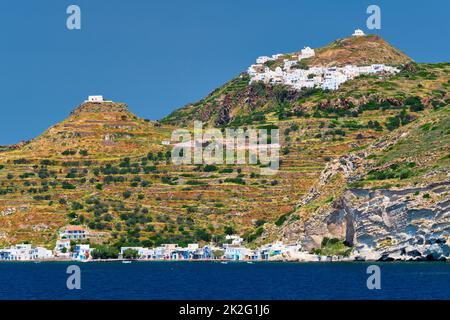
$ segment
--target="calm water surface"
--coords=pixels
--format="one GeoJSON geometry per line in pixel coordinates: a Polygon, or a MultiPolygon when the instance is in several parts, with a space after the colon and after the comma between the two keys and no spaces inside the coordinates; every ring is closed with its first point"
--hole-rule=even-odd
{"type": "Polygon", "coordinates": [[[67,278],[66,269],[71,263],[2,263],[0,265],[0,299],[450,299],[450,263],[378,263],[381,269],[381,290],[368,290],[366,284],[368,263],[273,263],[265,262],[250,264],[245,263],[185,262],[134,262],[130,264],[115,263],[86,263],[78,264],[81,269],[81,290],[67,290],[66,283],[67,278]]]}

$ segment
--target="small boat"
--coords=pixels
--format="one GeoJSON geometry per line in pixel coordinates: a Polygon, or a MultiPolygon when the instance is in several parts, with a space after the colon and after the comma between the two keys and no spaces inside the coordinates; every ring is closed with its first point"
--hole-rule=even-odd
{"type": "Polygon", "coordinates": [[[128,260],[122,261],[123,264],[128,264],[132,263],[132,261],[128,260]]]}
{"type": "Polygon", "coordinates": [[[249,261],[248,260],[247,264],[255,264],[253,262],[249,261]]]}
{"type": "Polygon", "coordinates": [[[228,264],[228,262],[224,261],[220,262],[223,264],[228,264]]]}

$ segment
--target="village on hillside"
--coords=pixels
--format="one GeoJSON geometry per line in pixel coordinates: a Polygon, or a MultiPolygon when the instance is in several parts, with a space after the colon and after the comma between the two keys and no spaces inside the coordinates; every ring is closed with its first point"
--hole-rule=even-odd
{"type": "MultiPolygon", "coordinates": [[[[256,82],[262,81],[266,84],[281,84],[289,86],[296,90],[300,90],[304,88],[320,88],[324,90],[337,90],[341,84],[358,76],[365,74],[374,74],[383,73],[392,74],[401,71],[394,67],[381,64],[376,64],[365,66],[347,65],[343,67],[332,67],[314,66],[309,68],[301,63],[304,60],[315,56],[315,50],[309,47],[304,47],[299,54],[290,55],[289,58],[282,59],[285,55],[281,54],[275,54],[271,56],[261,56],[256,59],[256,64],[253,64],[246,70],[250,77],[250,84],[256,82]],[[269,66],[270,62],[277,61],[283,59],[282,67],[278,65],[273,71],[269,66]]],[[[358,29],[351,35],[355,37],[365,36],[362,30],[358,29]]]]}
{"type": "Polygon", "coordinates": [[[256,249],[251,249],[244,246],[244,239],[237,235],[226,235],[226,243],[219,246],[212,243],[202,246],[196,243],[189,244],[185,247],[174,244],[162,244],[154,248],[136,247],[121,247],[117,257],[100,258],[96,256],[96,249],[89,244],[90,233],[81,226],[74,226],[70,225],[60,231],[58,240],[53,251],[42,247],[36,247],[31,244],[17,244],[0,250],[0,261],[76,261],[83,262],[103,260],[125,260],[129,259],[145,261],[171,260],[202,261],[206,260],[235,261],[269,261],[286,260],[309,261],[341,261],[348,258],[341,256],[327,256],[303,251],[300,244],[285,244],[280,241],[262,246],[256,249]]]}

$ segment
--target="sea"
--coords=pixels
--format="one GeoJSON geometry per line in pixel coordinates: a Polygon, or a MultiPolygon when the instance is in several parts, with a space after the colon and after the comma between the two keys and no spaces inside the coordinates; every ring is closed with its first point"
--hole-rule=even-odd
{"type": "Polygon", "coordinates": [[[57,300],[87,299],[102,300],[118,299],[135,300],[149,299],[168,300],[267,300],[376,299],[450,299],[450,262],[394,262],[372,263],[362,262],[334,263],[232,262],[139,262],[133,261],[132,263],[108,262],[73,263],[69,262],[0,262],[0,300],[44,299],[57,300]],[[374,265],[379,267],[378,287],[368,286],[368,278],[373,276],[374,265]],[[78,266],[76,273],[79,277],[73,282],[73,265],[78,266]],[[81,289],[73,288],[75,282],[81,289]]]}

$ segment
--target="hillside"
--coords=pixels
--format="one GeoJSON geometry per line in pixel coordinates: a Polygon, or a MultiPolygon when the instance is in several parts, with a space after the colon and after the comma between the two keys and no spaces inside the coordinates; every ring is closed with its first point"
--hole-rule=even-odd
{"type": "Polygon", "coordinates": [[[400,65],[408,63],[412,61],[408,56],[388,43],[379,36],[375,35],[367,35],[367,36],[343,38],[335,41],[323,47],[316,50],[316,56],[307,60],[308,65],[313,66],[323,65],[324,66],[344,66],[348,64],[357,65],[383,64],[392,65],[400,65]]]}
{"type": "MultiPolygon", "coordinates": [[[[256,121],[264,120],[264,114],[268,112],[276,112],[297,113],[309,105],[308,97],[313,95],[317,98],[312,101],[322,100],[334,95],[315,90],[308,90],[301,92],[282,85],[265,86],[260,83],[249,84],[249,75],[243,73],[209,94],[208,96],[201,100],[177,110],[161,120],[164,123],[178,125],[186,125],[197,119],[215,126],[248,124],[256,121]]],[[[302,64],[304,68],[315,66],[342,66],[351,64],[358,65],[380,64],[395,65],[405,65],[412,62],[410,58],[378,36],[370,35],[361,37],[353,37],[336,40],[330,44],[316,50],[316,56],[302,60],[302,64]]],[[[405,95],[409,94],[409,88],[394,90],[386,86],[390,84],[380,80],[378,85],[374,86],[372,90],[380,89],[386,96],[405,95]]],[[[265,63],[272,69],[282,65],[284,60],[295,60],[299,52],[281,55],[279,58],[265,63]]],[[[364,86],[360,89],[364,93],[372,93],[367,91],[366,81],[352,81],[356,88],[361,82],[364,86]]],[[[415,83],[408,83],[409,86],[417,86],[421,79],[416,79],[415,83]]],[[[425,81],[425,73],[421,73],[421,78],[425,81]]],[[[426,90],[422,90],[423,95],[427,94],[426,90]]],[[[377,81],[372,81],[369,85],[377,81]]]]}
{"type": "Polygon", "coordinates": [[[14,154],[17,158],[24,157],[47,158],[50,154],[52,159],[77,159],[82,160],[112,158],[118,158],[125,155],[133,155],[138,149],[140,154],[146,151],[162,151],[161,142],[163,134],[161,128],[157,130],[154,123],[140,118],[129,112],[127,105],[123,103],[106,102],[100,103],[85,102],[72,111],[69,117],[63,121],[51,127],[38,137],[27,143],[14,152],[8,154],[11,158],[14,154]]]}
{"type": "Polygon", "coordinates": [[[293,90],[283,85],[268,85],[260,82],[249,84],[249,75],[241,74],[200,101],[177,110],[159,122],[151,122],[134,116],[122,102],[84,103],[73,111],[67,119],[51,127],[39,137],[25,144],[3,149],[0,153],[0,245],[27,241],[51,247],[56,240],[58,230],[68,224],[83,225],[92,233],[91,243],[152,246],[163,243],[224,242],[226,234],[237,233],[244,237],[249,247],[281,239],[290,242],[300,241],[306,250],[320,250],[325,237],[337,239],[346,251],[348,245],[361,255],[365,247],[381,250],[397,248],[402,241],[415,241],[416,237],[427,235],[427,241],[448,241],[448,204],[450,111],[449,107],[450,63],[417,64],[377,37],[369,36],[336,42],[317,51],[316,63],[346,63],[351,60],[360,63],[402,63],[401,72],[391,75],[363,75],[344,83],[335,91],[316,89],[293,90]],[[170,153],[171,145],[162,145],[162,140],[169,140],[173,128],[184,127],[190,129],[194,120],[221,127],[279,128],[281,138],[280,171],[274,176],[260,176],[260,165],[172,165],[170,153]]]}

